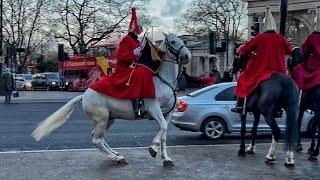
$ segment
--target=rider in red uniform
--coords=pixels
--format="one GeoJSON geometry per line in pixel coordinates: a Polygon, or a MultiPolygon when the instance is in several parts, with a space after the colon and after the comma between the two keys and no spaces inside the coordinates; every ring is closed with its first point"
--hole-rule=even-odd
{"type": "Polygon", "coordinates": [[[317,16],[315,22],[315,31],[310,35],[308,37],[302,46],[302,50],[303,62],[296,67],[293,72],[293,77],[295,80],[300,89],[304,90],[312,88],[318,85],[320,85],[320,7],[318,7],[317,10],[317,16]]]}
{"type": "Polygon", "coordinates": [[[99,81],[94,84],[90,86],[90,88],[100,93],[117,98],[122,99],[131,99],[137,116],[140,116],[144,113],[141,113],[140,107],[142,104],[141,98],[155,98],[155,88],[153,82],[153,72],[148,68],[142,65],[136,63],[141,54],[141,50],[140,43],[138,40],[138,36],[142,31],[142,27],[138,23],[136,13],[136,9],[132,7],[132,14],[131,21],[129,27],[129,32],[121,41],[118,49],[116,55],[117,62],[115,70],[115,73],[110,76],[102,77],[99,81]]]}
{"type": "Polygon", "coordinates": [[[244,45],[239,48],[240,56],[249,55],[248,63],[244,71],[240,75],[238,79],[236,88],[235,93],[238,97],[237,107],[231,109],[233,112],[242,113],[243,110],[244,98],[250,95],[257,87],[261,82],[270,78],[272,73],[279,72],[286,73],[285,60],[285,55],[288,55],[292,53],[292,51],[287,41],[283,36],[276,32],[276,25],[269,8],[267,8],[266,16],[264,20],[264,32],[258,35],[252,39],[244,45]]]}

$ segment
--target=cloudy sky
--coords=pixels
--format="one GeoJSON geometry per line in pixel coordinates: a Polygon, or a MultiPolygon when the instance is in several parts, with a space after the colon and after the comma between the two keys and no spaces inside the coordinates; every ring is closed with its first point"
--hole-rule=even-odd
{"type": "MultiPolygon", "coordinates": [[[[151,16],[152,24],[154,26],[153,31],[154,36],[154,40],[161,39],[161,31],[170,32],[174,32],[178,31],[175,28],[173,19],[178,17],[182,15],[185,11],[188,5],[191,1],[192,0],[151,0],[150,5],[149,11],[151,16]]],[[[151,34],[151,30],[147,30],[150,31],[151,34]]]]}

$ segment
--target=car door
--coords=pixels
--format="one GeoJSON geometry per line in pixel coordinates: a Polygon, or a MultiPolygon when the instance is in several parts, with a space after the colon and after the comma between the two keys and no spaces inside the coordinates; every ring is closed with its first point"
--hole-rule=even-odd
{"type": "MultiPolygon", "coordinates": [[[[236,97],[234,94],[235,85],[224,89],[215,96],[215,100],[225,109],[225,116],[227,117],[227,121],[229,122],[225,122],[231,127],[233,131],[239,131],[241,127],[241,122],[240,115],[237,113],[231,112],[231,108],[235,107],[236,105],[236,97]]],[[[251,130],[254,118],[253,115],[249,114],[247,116],[247,127],[246,125],[247,130],[251,130]]]]}

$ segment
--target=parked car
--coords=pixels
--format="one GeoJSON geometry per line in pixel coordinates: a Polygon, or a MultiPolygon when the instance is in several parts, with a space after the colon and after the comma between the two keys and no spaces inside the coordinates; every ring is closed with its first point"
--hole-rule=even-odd
{"type": "MultiPolygon", "coordinates": [[[[179,97],[177,101],[177,105],[172,117],[172,123],[177,127],[184,130],[196,132],[201,131],[208,139],[221,139],[227,133],[240,132],[241,122],[239,114],[230,111],[230,109],[236,105],[236,98],[234,94],[234,89],[236,85],[236,82],[232,82],[228,83],[222,83],[206,87],[191,93],[185,96],[179,97]]],[[[313,117],[310,111],[306,111],[302,121],[301,132],[310,132],[310,122],[313,117]]],[[[258,132],[271,132],[269,127],[264,120],[262,115],[258,128],[258,132]]],[[[281,130],[284,132],[286,116],[283,112],[282,118],[275,118],[281,130]]],[[[249,113],[247,117],[247,132],[251,132],[254,117],[249,113]]]]}
{"type": "Polygon", "coordinates": [[[54,73],[48,72],[46,73],[41,73],[35,74],[33,77],[32,84],[32,88],[33,92],[35,90],[41,89],[49,91],[52,90],[57,90],[61,88],[61,82],[60,77],[58,73],[54,73]]]}
{"type": "Polygon", "coordinates": [[[32,75],[30,74],[16,74],[14,78],[15,80],[15,87],[19,90],[24,90],[24,91],[28,90],[32,90],[32,75]]]}

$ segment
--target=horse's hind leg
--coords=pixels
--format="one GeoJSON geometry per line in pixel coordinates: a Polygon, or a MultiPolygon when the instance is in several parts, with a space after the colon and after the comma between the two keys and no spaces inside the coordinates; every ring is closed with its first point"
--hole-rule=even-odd
{"type": "Polygon", "coordinates": [[[110,159],[118,164],[127,164],[124,157],[120,156],[118,156],[112,152],[107,144],[104,140],[104,134],[106,130],[107,124],[105,123],[100,123],[95,125],[95,129],[93,137],[92,142],[95,146],[103,152],[107,154],[107,155],[110,159]]]}
{"type": "Polygon", "coordinates": [[[316,93],[318,94],[317,97],[315,105],[315,112],[313,126],[313,142],[312,142],[314,147],[315,144],[314,141],[315,136],[316,137],[318,141],[317,142],[316,148],[312,147],[312,149],[313,151],[309,153],[309,160],[313,161],[316,160],[317,160],[317,156],[319,156],[320,142],[320,97],[320,93],[316,93]],[[317,130],[317,135],[316,133],[317,130]]]}
{"type": "Polygon", "coordinates": [[[267,114],[264,114],[264,117],[267,123],[270,127],[272,131],[272,142],[270,146],[268,154],[266,156],[266,160],[265,162],[269,164],[274,162],[276,158],[276,151],[277,145],[279,141],[280,137],[280,133],[281,133],[280,129],[277,124],[275,120],[272,116],[272,112],[271,112],[267,114]]]}
{"type": "Polygon", "coordinates": [[[254,120],[251,133],[252,135],[251,139],[251,143],[248,148],[247,146],[247,148],[246,151],[247,149],[247,154],[254,154],[255,152],[255,146],[256,140],[257,130],[260,119],[260,114],[258,113],[254,113],[254,120]]]}
{"type": "MultiPolygon", "coordinates": [[[[119,153],[111,148],[106,142],[105,140],[104,143],[104,144],[106,147],[108,149],[114,154],[118,156],[119,156],[119,153]]],[[[111,126],[114,122],[114,119],[109,119],[106,130],[107,131],[111,126]]]]}

